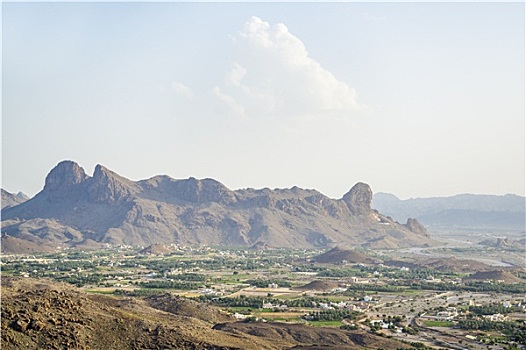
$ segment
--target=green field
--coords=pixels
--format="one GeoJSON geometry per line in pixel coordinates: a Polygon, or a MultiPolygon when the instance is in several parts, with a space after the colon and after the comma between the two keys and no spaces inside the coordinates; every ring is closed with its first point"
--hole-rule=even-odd
{"type": "Polygon", "coordinates": [[[454,325],[453,322],[449,321],[428,320],[424,321],[424,323],[425,327],[451,327],[454,325]]]}

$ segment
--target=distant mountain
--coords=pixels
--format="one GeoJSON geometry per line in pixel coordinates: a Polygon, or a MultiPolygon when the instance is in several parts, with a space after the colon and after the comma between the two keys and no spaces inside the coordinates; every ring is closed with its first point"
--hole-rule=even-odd
{"type": "Polygon", "coordinates": [[[11,193],[3,189],[1,189],[1,207],[2,209],[11,207],[22,203],[28,200],[29,198],[28,196],[21,192],[19,192],[16,194],[11,193]]]}
{"type": "Polygon", "coordinates": [[[401,200],[392,194],[384,193],[376,193],[373,197],[372,207],[396,220],[402,220],[407,217],[414,217],[427,226],[506,229],[525,231],[525,197],[509,194],[503,196],[463,194],[450,197],[420,198],[401,200]]]}
{"type": "Polygon", "coordinates": [[[413,256],[403,257],[385,261],[384,264],[388,266],[405,267],[413,269],[418,268],[424,268],[430,270],[441,271],[451,273],[456,273],[476,271],[486,271],[495,268],[485,263],[473,260],[465,259],[458,259],[454,257],[435,257],[413,256]]]}
{"type": "Polygon", "coordinates": [[[214,179],[194,179],[176,180],[164,175],[135,182],[125,178],[100,165],[96,166],[93,176],[89,177],[77,163],[70,161],[62,161],[46,177],[44,189],[30,200],[2,211],[2,240],[7,235],[43,245],[81,246],[89,243],[92,247],[95,242],[117,245],[123,244],[147,246],[153,244],[213,245],[279,247],[327,247],[350,242],[372,248],[389,248],[427,245],[432,243],[426,229],[412,218],[402,225],[371,209],[372,192],[369,186],[363,183],[358,183],[340,199],[331,199],[314,190],[307,190],[296,187],[289,189],[245,189],[232,191],[214,179]]]}

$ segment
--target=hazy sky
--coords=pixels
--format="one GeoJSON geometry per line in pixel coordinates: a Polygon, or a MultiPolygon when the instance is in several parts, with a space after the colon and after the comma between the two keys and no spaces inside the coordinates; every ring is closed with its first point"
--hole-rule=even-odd
{"type": "Polygon", "coordinates": [[[42,189],[47,172],[64,158],[76,161],[91,175],[98,162],[134,181],[163,173],[175,178],[213,178],[232,188],[292,187],[315,188],[332,198],[339,198],[358,181],[369,183],[375,192],[391,192],[402,198],[455,195],[460,193],[525,194],[525,48],[523,3],[74,3],[3,3],[2,8],[3,49],[2,76],[2,186],[10,192],[22,191],[32,196],[42,189]]]}

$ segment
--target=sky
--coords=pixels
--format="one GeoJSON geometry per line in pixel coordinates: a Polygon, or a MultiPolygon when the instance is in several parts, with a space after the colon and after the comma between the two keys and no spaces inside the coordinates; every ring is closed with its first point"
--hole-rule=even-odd
{"type": "Polygon", "coordinates": [[[389,192],[401,198],[448,196],[463,193],[525,195],[525,3],[103,3],[2,3],[2,187],[11,192],[21,191],[31,196],[42,190],[47,173],[61,160],[76,160],[90,176],[98,163],[134,181],[162,174],[177,178],[214,178],[230,188],[313,188],[333,198],[341,198],[357,181],[368,183],[374,192],[389,192]]]}

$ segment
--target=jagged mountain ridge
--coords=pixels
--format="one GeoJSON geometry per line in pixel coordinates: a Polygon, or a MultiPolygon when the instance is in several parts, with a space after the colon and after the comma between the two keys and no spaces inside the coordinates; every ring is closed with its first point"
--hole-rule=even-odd
{"type": "Polygon", "coordinates": [[[244,189],[232,191],[216,180],[191,178],[183,180],[176,180],[164,175],[134,182],[111,171],[101,165],[97,165],[92,177],[88,176],[82,167],[71,161],[62,161],[46,177],[44,189],[31,199],[19,205],[2,211],[2,233],[41,244],[53,243],[73,246],[91,242],[115,244],[144,245],[160,243],[251,246],[258,243],[273,247],[325,247],[341,243],[350,243],[375,248],[392,248],[400,246],[418,246],[430,244],[431,240],[424,227],[410,219],[405,226],[371,209],[372,192],[369,186],[363,183],[358,183],[340,199],[331,199],[315,190],[307,190],[296,187],[289,189],[244,189]]]}

